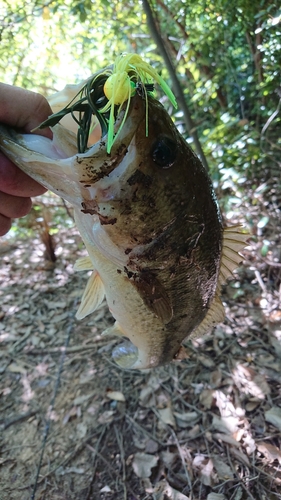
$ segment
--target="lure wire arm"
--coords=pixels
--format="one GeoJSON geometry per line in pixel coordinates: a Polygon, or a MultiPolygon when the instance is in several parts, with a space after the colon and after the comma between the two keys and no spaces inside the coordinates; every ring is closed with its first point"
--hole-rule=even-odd
{"type": "Polygon", "coordinates": [[[151,65],[147,63],[137,54],[123,54],[118,56],[113,66],[110,66],[98,72],[90,78],[74,97],[66,107],[51,116],[37,127],[39,129],[55,125],[65,116],[70,113],[75,122],[78,124],[77,141],[78,152],[83,153],[87,150],[89,136],[93,127],[93,115],[99,123],[101,128],[101,138],[108,134],[107,143],[107,153],[110,154],[111,148],[126,120],[129,109],[131,99],[136,93],[146,100],[146,136],[148,136],[148,96],[154,97],[154,80],[158,83],[173,105],[177,107],[175,96],[167,84],[151,65]],[[125,112],[122,121],[116,134],[114,136],[114,124],[119,113],[125,104],[125,112]],[[78,112],[78,118],[74,115],[78,112]]]}

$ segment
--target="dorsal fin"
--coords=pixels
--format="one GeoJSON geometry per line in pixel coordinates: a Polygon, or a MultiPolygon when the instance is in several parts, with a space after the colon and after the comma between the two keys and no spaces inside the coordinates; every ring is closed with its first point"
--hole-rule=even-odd
{"type": "Polygon", "coordinates": [[[94,268],[93,264],[89,256],[85,256],[87,257],[82,257],[77,259],[73,267],[75,271],[80,271],[93,270],[94,268]]]}
{"type": "Polygon", "coordinates": [[[101,279],[99,275],[96,271],[94,271],[89,279],[82,297],[80,306],[76,314],[76,318],[79,320],[94,312],[99,306],[104,299],[105,293],[104,286],[101,279]]]}

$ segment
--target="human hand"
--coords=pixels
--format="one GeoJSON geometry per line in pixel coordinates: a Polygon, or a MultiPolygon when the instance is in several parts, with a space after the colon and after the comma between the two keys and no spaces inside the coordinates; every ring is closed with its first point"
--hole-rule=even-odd
{"type": "MultiPolygon", "coordinates": [[[[46,189],[28,176],[12,163],[4,154],[0,152],[0,237],[8,232],[11,226],[12,219],[24,216],[30,211],[32,203],[30,197],[39,195],[44,193],[46,189]]],[[[16,87],[0,83],[0,122],[4,123],[20,130],[21,132],[28,133],[48,117],[52,111],[47,101],[42,95],[16,87]]],[[[49,128],[45,129],[35,132],[46,137],[52,138],[52,134],[49,128]]]]}

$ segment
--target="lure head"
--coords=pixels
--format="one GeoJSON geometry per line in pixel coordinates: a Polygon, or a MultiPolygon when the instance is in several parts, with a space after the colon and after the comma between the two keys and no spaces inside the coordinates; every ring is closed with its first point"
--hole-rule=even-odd
{"type": "Polygon", "coordinates": [[[121,71],[108,77],[104,85],[104,92],[106,97],[110,100],[112,99],[114,105],[119,105],[123,103],[129,99],[129,97],[135,93],[135,84],[131,81],[127,72],[125,71],[121,71]]]}

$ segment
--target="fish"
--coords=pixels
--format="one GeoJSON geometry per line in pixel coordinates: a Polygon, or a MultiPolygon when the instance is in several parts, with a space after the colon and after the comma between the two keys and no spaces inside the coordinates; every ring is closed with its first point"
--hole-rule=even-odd
{"type": "Polygon", "coordinates": [[[123,369],[141,369],[154,368],[185,357],[184,341],[203,335],[224,319],[224,307],[220,298],[222,286],[241,262],[240,253],[249,237],[240,226],[223,227],[222,218],[211,180],[202,163],[179,132],[163,105],[151,95],[137,92],[130,98],[129,106],[122,103],[113,126],[114,140],[108,153],[107,134],[82,153],[77,150],[76,134],[57,123],[52,127],[53,140],[34,134],[23,134],[0,124],[0,149],[21,169],[38,182],[72,204],[76,223],[89,256],[78,259],[74,269],[91,273],[76,316],[80,320],[95,312],[105,298],[115,323],[104,331],[102,335],[116,335],[121,341],[112,351],[113,360],[123,369]]]}

